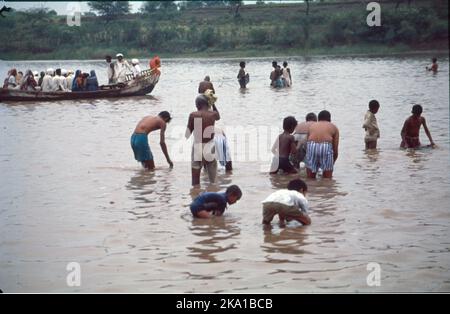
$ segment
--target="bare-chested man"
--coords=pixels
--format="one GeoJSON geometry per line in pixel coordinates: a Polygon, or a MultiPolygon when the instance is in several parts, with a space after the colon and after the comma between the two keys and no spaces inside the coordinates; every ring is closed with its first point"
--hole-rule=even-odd
{"type": "Polygon", "coordinates": [[[217,162],[215,158],[215,153],[214,130],[215,121],[220,120],[220,115],[214,103],[212,106],[213,111],[208,111],[208,98],[203,95],[199,95],[195,100],[197,111],[190,113],[185,136],[187,140],[193,132],[194,140],[191,157],[192,162],[191,166],[192,170],[192,185],[196,186],[200,184],[200,174],[203,164],[208,172],[210,183],[214,183],[217,171],[217,162]]]}
{"type": "Polygon", "coordinates": [[[160,145],[163,152],[170,167],[172,168],[173,164],[169,156],[166,144],[165,143],[165,132],[167,124],[171,119],[170,113],[166,111],[162,111],[156,116],[148,116],[143,118],[137,125],[131,138],[131,145],[136,160],[142,163],[142,164],[146,169],[153,170],[155,167],[153,156],[148,143],[148,134],[153,131],[160,129],[160,145]]]}
{"type": "Polygon", "coordinates": [[[306,161],[307,171],[307,176],[310,178],[315,178],[320,167],[323,171],[323,178],[331,178],[333,172],[334,164],[338,157],[339,133],[338,129],[331,121],[331,115],[328,111],[324,110],[318,114],[318,121],[310,126],[307,145],[306,161]]]}
{"type": "Polygon", "coordinates": [[[299,168],[299,163],[305,160],[306,153],[306,145],[310,126],[316,122],[317,122],[317,117],[315,113],[311,112],[306,115],[306,118],[304,122],[299,123],[296,127],[293,135],[297,146],[297,151],[293,159],[294,165],[295,167],[299,168]]]}
{"type": "Polygon", "coordinates": [[[203,81],[199,83],[198,92],[199,94],[203,94],[204,93],[209,89],[213,91],[214,94],[215,92],[215,90],[213,85],[211,81],[209,76],[206,76],[203,81]]]}
{"type": "Polygon", "coordinates": [[[401,148],[420,148],[421,144],[419,140],[419,133],[421,125],[423,125],[426,134],[430,141],[431,147],[435,149],[435,143],[434,143],[428,128],[426,122],[425,118],[421,116],[423,110],[422,106],[418,105],[414,105],[412,108],[412,114],[405,122],[401,131],[401,135],[402,141],[400,145],[401,148]]]}

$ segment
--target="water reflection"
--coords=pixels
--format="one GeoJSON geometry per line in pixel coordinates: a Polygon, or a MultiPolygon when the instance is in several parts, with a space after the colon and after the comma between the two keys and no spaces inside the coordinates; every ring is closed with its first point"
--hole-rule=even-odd
{"type": "Polygon", "coordinates": [[[271,225],[264,226],[263,230],[264,234],[264,244],[261,245],[262,250],[267,253],[276,255],[266,255],[265,257],[267,262],[274,263],[293,262],[287,258],[291,255],[295,255],[297,257],[308,252],[302,248],[303,247],[308,236],[307,227],[293,221],[288,223],[287,227],[279,229],[271,225]],[[275,254],[283,254],[282,256],[278,256],[275,254]]]}
{"type": "Polygon", "coordinates": [[[188,249],[190,252],[189,256],[196,257],[202,262],[209,263],[221,262],[217,255],[238,248],[238,241],[237,239],[241,232],[237,225],[237,221],[234,218],[225,216],[217,217],[209,219],[192,219],[191,227],[189,229],[193,235],[199,238],[199,240],[195,242],[193,246],[189,246],[188,249]]]}

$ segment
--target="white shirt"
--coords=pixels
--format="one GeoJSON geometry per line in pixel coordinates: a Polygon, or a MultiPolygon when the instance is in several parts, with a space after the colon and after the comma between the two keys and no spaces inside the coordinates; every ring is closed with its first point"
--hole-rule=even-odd
{"type": "Polygon", "coordinates": [[[53,79],[51,75],[46,74],[43,79],[41,87],[41,90],[45,92],[50,92],[55,90],[54,88],[53,79]]]}
{"type": "Polygon", "coordinates": [[[53,90],[56,91],[61,91],[59,90],[65,91],[65,78],[61,76],[55,75],[53,78],[53,90]]]}
{"type": "Polygon", "coordinates": [[[16,88],[17,84],[15,76],[11,75],[10,77],[9,75],[8,82],[8,88],[11,89],[16,88]]]}
{"type": "Polygon", "coordinates": [[[131,67],[126,60],[121,61],[123,62],[116,61],[118,62],[115,62],[114,71],[114,76],[118,83],[119,82],[124,82],[126,78],[126,74],[132,69],[131,67]]]}
{"type": "Polygon", "coordinates": [[[304,195],[297,191],[289,190],[285,189],[281,189],[269,195],[262,203],[268,203],[270,202],[283,204],[287,206],[298,206],[300,210],[307,213],[309,209],[308,202],[304,195]]]}
{"type": "Polygon", "coordinates": [[[75,76],[71,74],[69,75],[65,78],[66,82],[67,90],[71,90],[72,89],[72,85],[74,77],[75,76]]]}
{"type": "Polygon", "coordinates": [[[137,65],[133,65],[133,72],[136,77],[141,71],[141,69],[139,65],[140,64],[135,64],[137,65]]]}

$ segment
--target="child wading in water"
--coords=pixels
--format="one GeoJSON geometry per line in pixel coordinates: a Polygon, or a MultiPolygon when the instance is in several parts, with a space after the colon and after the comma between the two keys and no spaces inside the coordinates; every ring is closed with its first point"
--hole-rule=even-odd
{"type": "Polygon", "coordinates": [[[421,125],[423,125],[426,134],[430,141],[430,147],[435,148],[436,146],[432,138],[429,130],[427,126],[425,118],[421,116],[423,109],[421,105],[414,105],[412,108],[412,115],[405,121],[402,129],[401,134],[402,141],[400,145],[401,148],[420,148],[421,144],[419,138],[419,134],[421,125]]]}
{"type": "Polygon", "coordinates": [[[286,173],[297,173],[297,171],[291,163],[289,159],[290,154],[296,154],[296,145],[294,136],[292,135],[297,125],[297,120],[292,116],[288,116],[283,121],[283,126],[284,132],[279,135],[272,148],[272,153],[276,156],[274,156],[271,168],[270,174],[275,174],[281,169],[286,173]]]}
{"type": "Polygon", "coordinates": [[[380,107],[379,101],[375,100],[371,100],[369,103],[369,109],[365,115],[364,120],[363,127],[366,131],[365,138],[365,145],[366,149],[376,149],[377,145],[377,141],[380,136],[380,133],[375,115],[378,111],[380,107]]]}
{"type": "Polygon", "coordinates": [[[285,226],[285,221],[296,220],[305,225],[311,225],[311,220],[308,214],[309,209],[307,200],[305,197],[307,190],[307,186],[305,182],[299,179],[297,179],[289,182],[287,189],[278,190],[270,195],[262,202],[263,206],[263,224],[270,224],[274,216],[278,214],[280,226],[285,226]]]}
{"type": "Polygon", "coordinates": [[[237,202],[242,196],[242,192],[237,185],[231,185],[225,190],[227,191],[223,193],[207,192],[203,193],[196,197],[192,203],[191,202],[190,208],[192,215],[197,218],[210,218],[213,216],[222,216],[228,204],[233,204],[237,202]]]}

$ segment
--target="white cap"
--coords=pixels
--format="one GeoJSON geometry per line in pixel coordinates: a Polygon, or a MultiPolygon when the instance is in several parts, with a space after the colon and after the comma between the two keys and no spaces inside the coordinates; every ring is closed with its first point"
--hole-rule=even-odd
{"type": "Polygon", "coordinates": [[[52,68],[48,68],[46,71],[47,74],[53,74],[54,73],[54,69],[52,68]]]}
{"type": "Polygon", "coordinates": [[[123,57],[123,54],[121,53],[117,53],[119,54],[116,54],[117,59],[119,57],[123,57]]]}
{"type": "Polygon", "coordinates": [[[37,71],[33,71],[33,75],[36,76],[40,75],[39,74],[39,72],[37,71]]]}
{"type": "Polygon", "coordinates": [[[139,60],[135,58],[131,60],[131,63],[134,64],[139,64],[139,60]]]}
{"type": "Polygon", "coordinates": [[[62,69],[61,72],[62,75],[66,75],[67,74],[67,70],[66,69],[62,69]]]}

